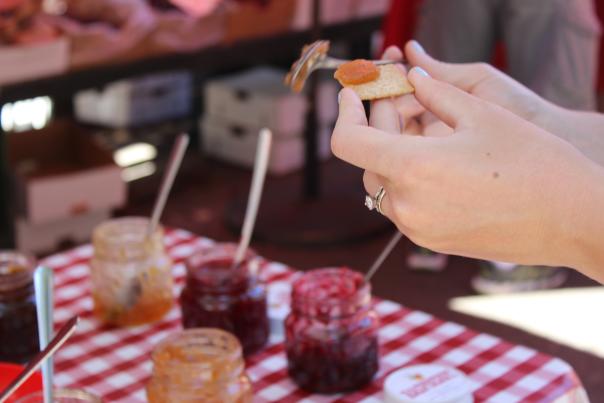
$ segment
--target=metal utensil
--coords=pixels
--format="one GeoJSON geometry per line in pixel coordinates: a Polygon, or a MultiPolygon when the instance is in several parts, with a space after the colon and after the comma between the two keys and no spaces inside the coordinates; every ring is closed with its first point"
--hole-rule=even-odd
{"type": "Polygon", "coordinates": [[[272,141],[272,133],[267,127],[260,130],[251,185],[241,236],[235,255],[233,266],[237,266],[242,262],[250,243],[254,227],[256,220],[266,174],[270,157],[270,153],[272,141]]]}
{"type": "MultiPolygon", "coordinates": [[[[330,41],[326,40],[319,40],[303,47],[301,56],[292,66],[290,73],[286,76],[285,83],[295,91],[299,92],[302,90],[307,79],[313,72],[319,69],[330,69],[335,70],[341,65],[351,60],[348,60],[335,58],[328,56],[330,45],[330,41]]],[[[373,60],[374,65],[383,65],[395,63],[395,61],[387,60],[373,60]]]]}
{"type": "MultiPolygon", "coordinates": [[[[52,337],[53,329],[53,314],[54,306],[53,283],[53,272],[49,267],[41,266],[36,269],[34,276],[34,281],[38,329],[40,350],[45,349],[52,337]]],[[[52,403],[53,399],[53,360],[50,356],[42,365],[44,403],[52,403]]]]}
{"type": "Polygon", "coordinates": [[[18,377],[9,384],[0,395],[0,403],[4,403],[12,393],[24,383],[39,367],[44,361],[50,357],[66,342],[76,329],[79,319],[76,315],[68,321],[59,331],[46,347],[46,348],[38,353],[21,372],[18,377]]]}
{"type": "Polygon", "coordinates": [[[372,265],[365,276],[365,281],[369,283],[373,276],[382,265],[385,260],[390,254],[394,248],[402,238],[402,234],[398,230],[394,235],[372,265]]]}
{"type": "Polygon", "coordinates": [[[183,133],[179,135],[173,147],[171,155],[161,185],[153,210],[149,224],[147,234],[150,237],[155,232],[166,203],[169,194],[175,179],[176,174],[180,167],[189,143],[189,136],[183,133]]]}

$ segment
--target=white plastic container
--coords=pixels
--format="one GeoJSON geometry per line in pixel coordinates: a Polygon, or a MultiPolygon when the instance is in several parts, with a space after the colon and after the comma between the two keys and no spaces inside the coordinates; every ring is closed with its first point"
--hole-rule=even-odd
{"type": "Polygon", "coordinates": [[[206,84],[205,91],[205,114],[237,126],[252,128],[268,127],[281,136],[295,136],[302,132],[304,127],[307,109],[307,103],[305,97],[300,94],[292,93],[283,82],[286,72],[272,68],[262,67],[212,81],[206,84]]]}
{"type": "Polygon", "coordinates": [[[107,85],[101,90],[92,89],[79,92],[74,99],[75,112],[78,120],[83,122],[97,124],[114,128],[131,127],[154,123],[186,116],[190,113],[192,104],[192,76],[186,72],[172,72],[150,75],[136,79],[118,81],[107,85]]]}
{"type": "MultiPolygon", "coordinates": [[[[259,132],[262,126],[241,126],[210,116],[206,116],[201,123],[200,143],[205,153],[219,159],[245,167],[253,167],[259,132]]],[[[301,134],[286,136],[277,131],[273,131],[273,141],[268,170],[271,174],[280,175],[289,173],[300,169],[304,163],[305,148],[304,139],[301,134]]],[[[324,160],[331,156],[330,143],[330,138],[332,130],[332,126],[326,126],[319,130],[319,157],[324,160]]]]}
{"type": "Polygon", "coordinates": [[[436,365],[417,365],[403,368],[392,373],[387,377],[384,383],[384,403],[473,403],[473,396],[468,378],[460,371],[453,368],[436,365]]]}

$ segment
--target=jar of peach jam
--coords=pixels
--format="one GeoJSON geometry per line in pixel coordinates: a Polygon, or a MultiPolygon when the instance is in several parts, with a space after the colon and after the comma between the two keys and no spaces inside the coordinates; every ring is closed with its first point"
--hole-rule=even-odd
{"type": "Polygon", "coordinates": [[[99,319],[108,324],[120,326],[136,325],[156,321],[163,317],[173,306],[174,300],[172,291],[173,283],[171,272],[172,263],[163,245],[163,231],[160,227],[151,235],[147,236],[148,218],[128,217],[106,221],[96,228],[93,234],[94,255],[91,264],[91,288],[94,305],[94,312],[99,319]]]}
{"type": "Polygon", "coordinates": [[[223,330],[212,328],[198,328],[185,330],[174,334],[158,344],[152,352],[153,369],[151,378],[146,387],[147,396],[149,403],[177,402],[182,403],[252,403],[252,387],[249,379],[245,373],[241,345],[235,336],[223,330]]]}

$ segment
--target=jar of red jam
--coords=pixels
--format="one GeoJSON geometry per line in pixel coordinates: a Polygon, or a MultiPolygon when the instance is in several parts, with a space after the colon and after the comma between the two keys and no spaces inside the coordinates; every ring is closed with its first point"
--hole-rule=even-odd
{"type": "Polygon", "coordinates": [[[301,276],[293,285],[292,296],[292,309],[285,322],[286,338],[285,345],[288,362],[288,371],[291,378],[302,388],[310,392],[327,394],[348,392],[362,388],[371,381],[378,369],[378,319],[371,307],[371,296],[370,287],[361,274],[346,268],[325,268],[310,271],[301,276]]]}
{"type": "Polygon", "coordinates": [[[168,402],[189,403],[252,403],[252,388],[251,383],[244,371],[244,362],[240,343],[231,333],[218,329],[202,328],[204,329],[189,329],[175,334],[160,343],[153,351],[152,355],[153,367],[152,376],[146,387],[147,396],[149,403],[164,403],[168,402]]]}
{"type": "Polygon", "coordinates": [[[35,263],[33,259],[25,255],[11,251],[0,251],[0,361],[20,363],[28,361],[39,351],[35,297],[33,281],[33,274],[35,267],[35,263]]]}
{"type": "Polygon", "coordinates": [[[153,322],[162,318],[174,306],[172,270],[172,262],[165,249],[163,241],[163,231],[160,226],[153,234],[147,235],[149,219],[141,217],[125,217],[106,221],[95,228],[93,235],[94,254],[91,263],[91,289],[95,315],[102,321],[110,325],[123,326],[137,325],[153,322]]]}
{"type": "Polygon", "coordinates": [[[187,260],[186,265],[187,272],[185,286],[179,299],[182,311],[182,320],[184,328],[211,327],[223,329],[236,335],[242,344],[244,354],[248,355],[257,351],[266,344],[269,334],[269,323],[267,314],[266,291],[257,274],[258,266],[254,261],[254,253],[248,253],[241,264],[234,266],[235,244],[218,244],[200,251],[187,260]]]}

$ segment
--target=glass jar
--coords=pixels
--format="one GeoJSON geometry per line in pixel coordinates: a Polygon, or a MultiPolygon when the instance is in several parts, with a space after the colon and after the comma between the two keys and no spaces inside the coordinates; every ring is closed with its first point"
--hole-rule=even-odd
{"type": "Polygon", "coordinates": [[[184,328],[203,327],[216,327],[233,333],[239,338],[245,355],[256,352],[266,344],[270,332],[268,319],[265,287],[256,274],[258,269],[254,262],[254,254],[249,252],[240,265],[234,267],[235,244],[218,244],[210,248],[203,249],[187,260],[186,265],[187,270],[186,283],[180,297],[183,324],[184,328]]]}
{"type": "MultiPolygon", "coordinates": [[[[99,397],[83,390],[75,389],[58,389],[53,392],[53,403],[101,403],[104,401],[99,397]]],[[[16,401],[16,403],[44,403],[44,399],[43,392],[40,391],[26,396],[16,401]]]]}
{"type": "Polygon", "coordinates": [[[252,399],[252,388],[250,380],[245,373],[241,345],[233,335],[220,329],[202,328],[204,329],[190,329],[174,334],[158,344],[153,351],[152,356],[153,368],[151,378],[146,387],[148,402],[153,403],[177,402],[182,403],[250,403],[252,399]]]}
{"type": "Polygon", "coordinates": [[[310,392],[328,394],[354,391],[361,388],[370,382],[378,369],[378,339],[377,334],[379,323],[377,316],[370,306],[371,300],[370,286],[359,273],[346,268],[325,268],[308,271],[295,281],[292,291],[292,310],[286,319],[285,325],[286,335],[285,346],[288,362],[288,371],[291,378],[302,388],[310,392]]]}
{"type": "Polygon", "coordinates": [[[93,237],[94,254],[91,263],[91,290],[94,303],[94,312],[99,319],[108,324],[122,326],[143,324],[159,320],[170,310],[174,303],[172,291],[173,283],[171,272],[172,263],[165,250],[163,242],[163,232],[160,227],[151,236],[147,236],[148,218],[128,217],[111,220],[101,224],[94,230],[93,237]]]}
{"type": "Polygon", "coordinates": [[[33,276],[35,265],[34,260],[28,256],[12,251],[0,251],[0,361],[20,363],[29,361],[39,350],[36,309],[33,276]]]}

